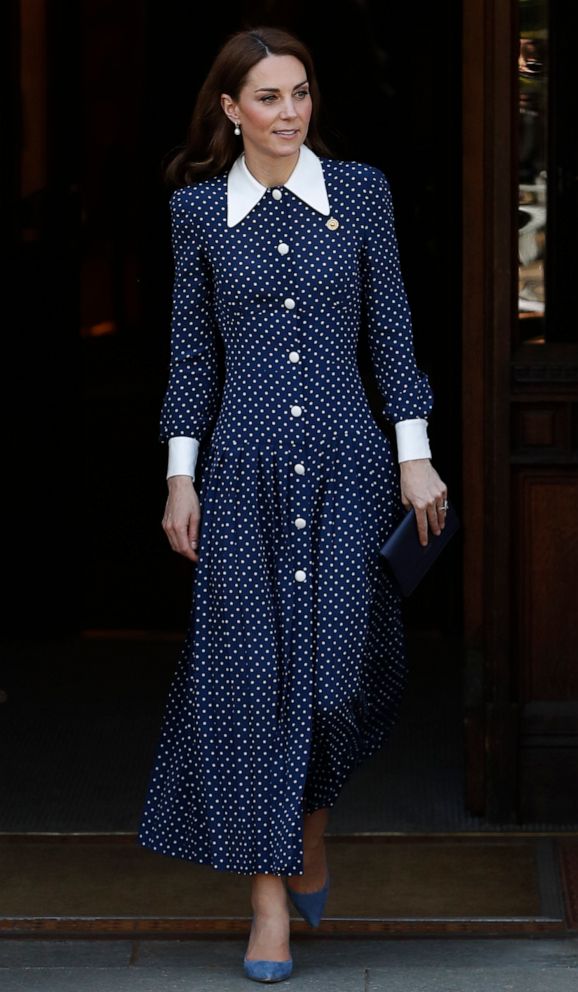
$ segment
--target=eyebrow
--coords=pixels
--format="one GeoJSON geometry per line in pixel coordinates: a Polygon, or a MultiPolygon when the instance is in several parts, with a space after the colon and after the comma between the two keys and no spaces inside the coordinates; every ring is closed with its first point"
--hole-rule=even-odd
{"type": "MultiPolygon", "coordinates": [[[[279,92],[279,88],[275,88],[271,87],[267,88],[263,87],[253,91],[255,92],[264,91],[279,92]]],[[[293,89],[297,88],[304,85],[309,83],[307,79],[302,82],[296,85],[293,89]]]]}

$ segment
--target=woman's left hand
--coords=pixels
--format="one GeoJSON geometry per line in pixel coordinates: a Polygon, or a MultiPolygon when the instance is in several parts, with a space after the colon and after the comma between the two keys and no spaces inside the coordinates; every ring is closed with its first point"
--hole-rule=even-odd
{"type": "Polygon", "coordinates": [[[401,501],[407,511],[413,506],[415,512],[420,543],[424,546],[428,544],[428,522],[434,534],[439,535],[445,524],[445,511],[438,508],[447,497],[447,488],[432,465],[429,458],[407,460],[400,462],[400,479],[401,501]]]}

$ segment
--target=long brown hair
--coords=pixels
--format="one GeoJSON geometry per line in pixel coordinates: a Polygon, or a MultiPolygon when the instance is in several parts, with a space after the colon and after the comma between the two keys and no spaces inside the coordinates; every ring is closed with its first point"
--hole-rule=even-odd
{"type": "Polygon", "coordinates": [[[312,111],[305,143],[318,155],[335,157],[319,134],[320,95],[310,52],[301,41],[283,29],[266,26],[258,26],[239,31],[229,36],[215,58],[208,75],[198,94],[188,131],[186,144],[181,148],[164,169],[164,182],[172,188],[187,185],[217,175],[230,168],[242,150],[242,144],[234,133],[232,124],[223,111],[220,100],[221,93],[228,93],[236,101],[251,69],[261,60],[270,54],[279,55],[292,55],[302,63],[306,70],[312,101],[312,111]]]}

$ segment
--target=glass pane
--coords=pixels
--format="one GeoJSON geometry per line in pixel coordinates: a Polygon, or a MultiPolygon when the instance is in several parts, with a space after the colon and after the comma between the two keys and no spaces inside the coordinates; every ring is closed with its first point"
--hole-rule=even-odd
{"type": "Polygon", "coordinates": [[[548,55],[547,0],[519,0],[519,53],[518,66],[519,88],[519,163],[518,260],[519,264],[518,309],[520,340],[529,343],[545,343],[545,264],[547,241],[547,119],[548,55]]]}

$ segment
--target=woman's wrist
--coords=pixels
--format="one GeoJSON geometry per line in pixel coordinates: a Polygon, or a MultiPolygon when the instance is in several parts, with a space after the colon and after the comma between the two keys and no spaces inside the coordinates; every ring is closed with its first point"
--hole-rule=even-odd
{"type": "Polygon", "coordinates": [[[167,484],[169,488],[175,488],[181,486],[186,486],[193,483],[193,477],[189,475],[181,474],[175,474],[167,477],[167,484]]]}
{"type": "Polygon", "coordinates": [[[411,459],[407,459],[398,463],[402,469],[404,466],[418,464],[416,463],[420,463],[427,464],[425,463],[431,464],[431,458],[425,458],[411,459]]]}

